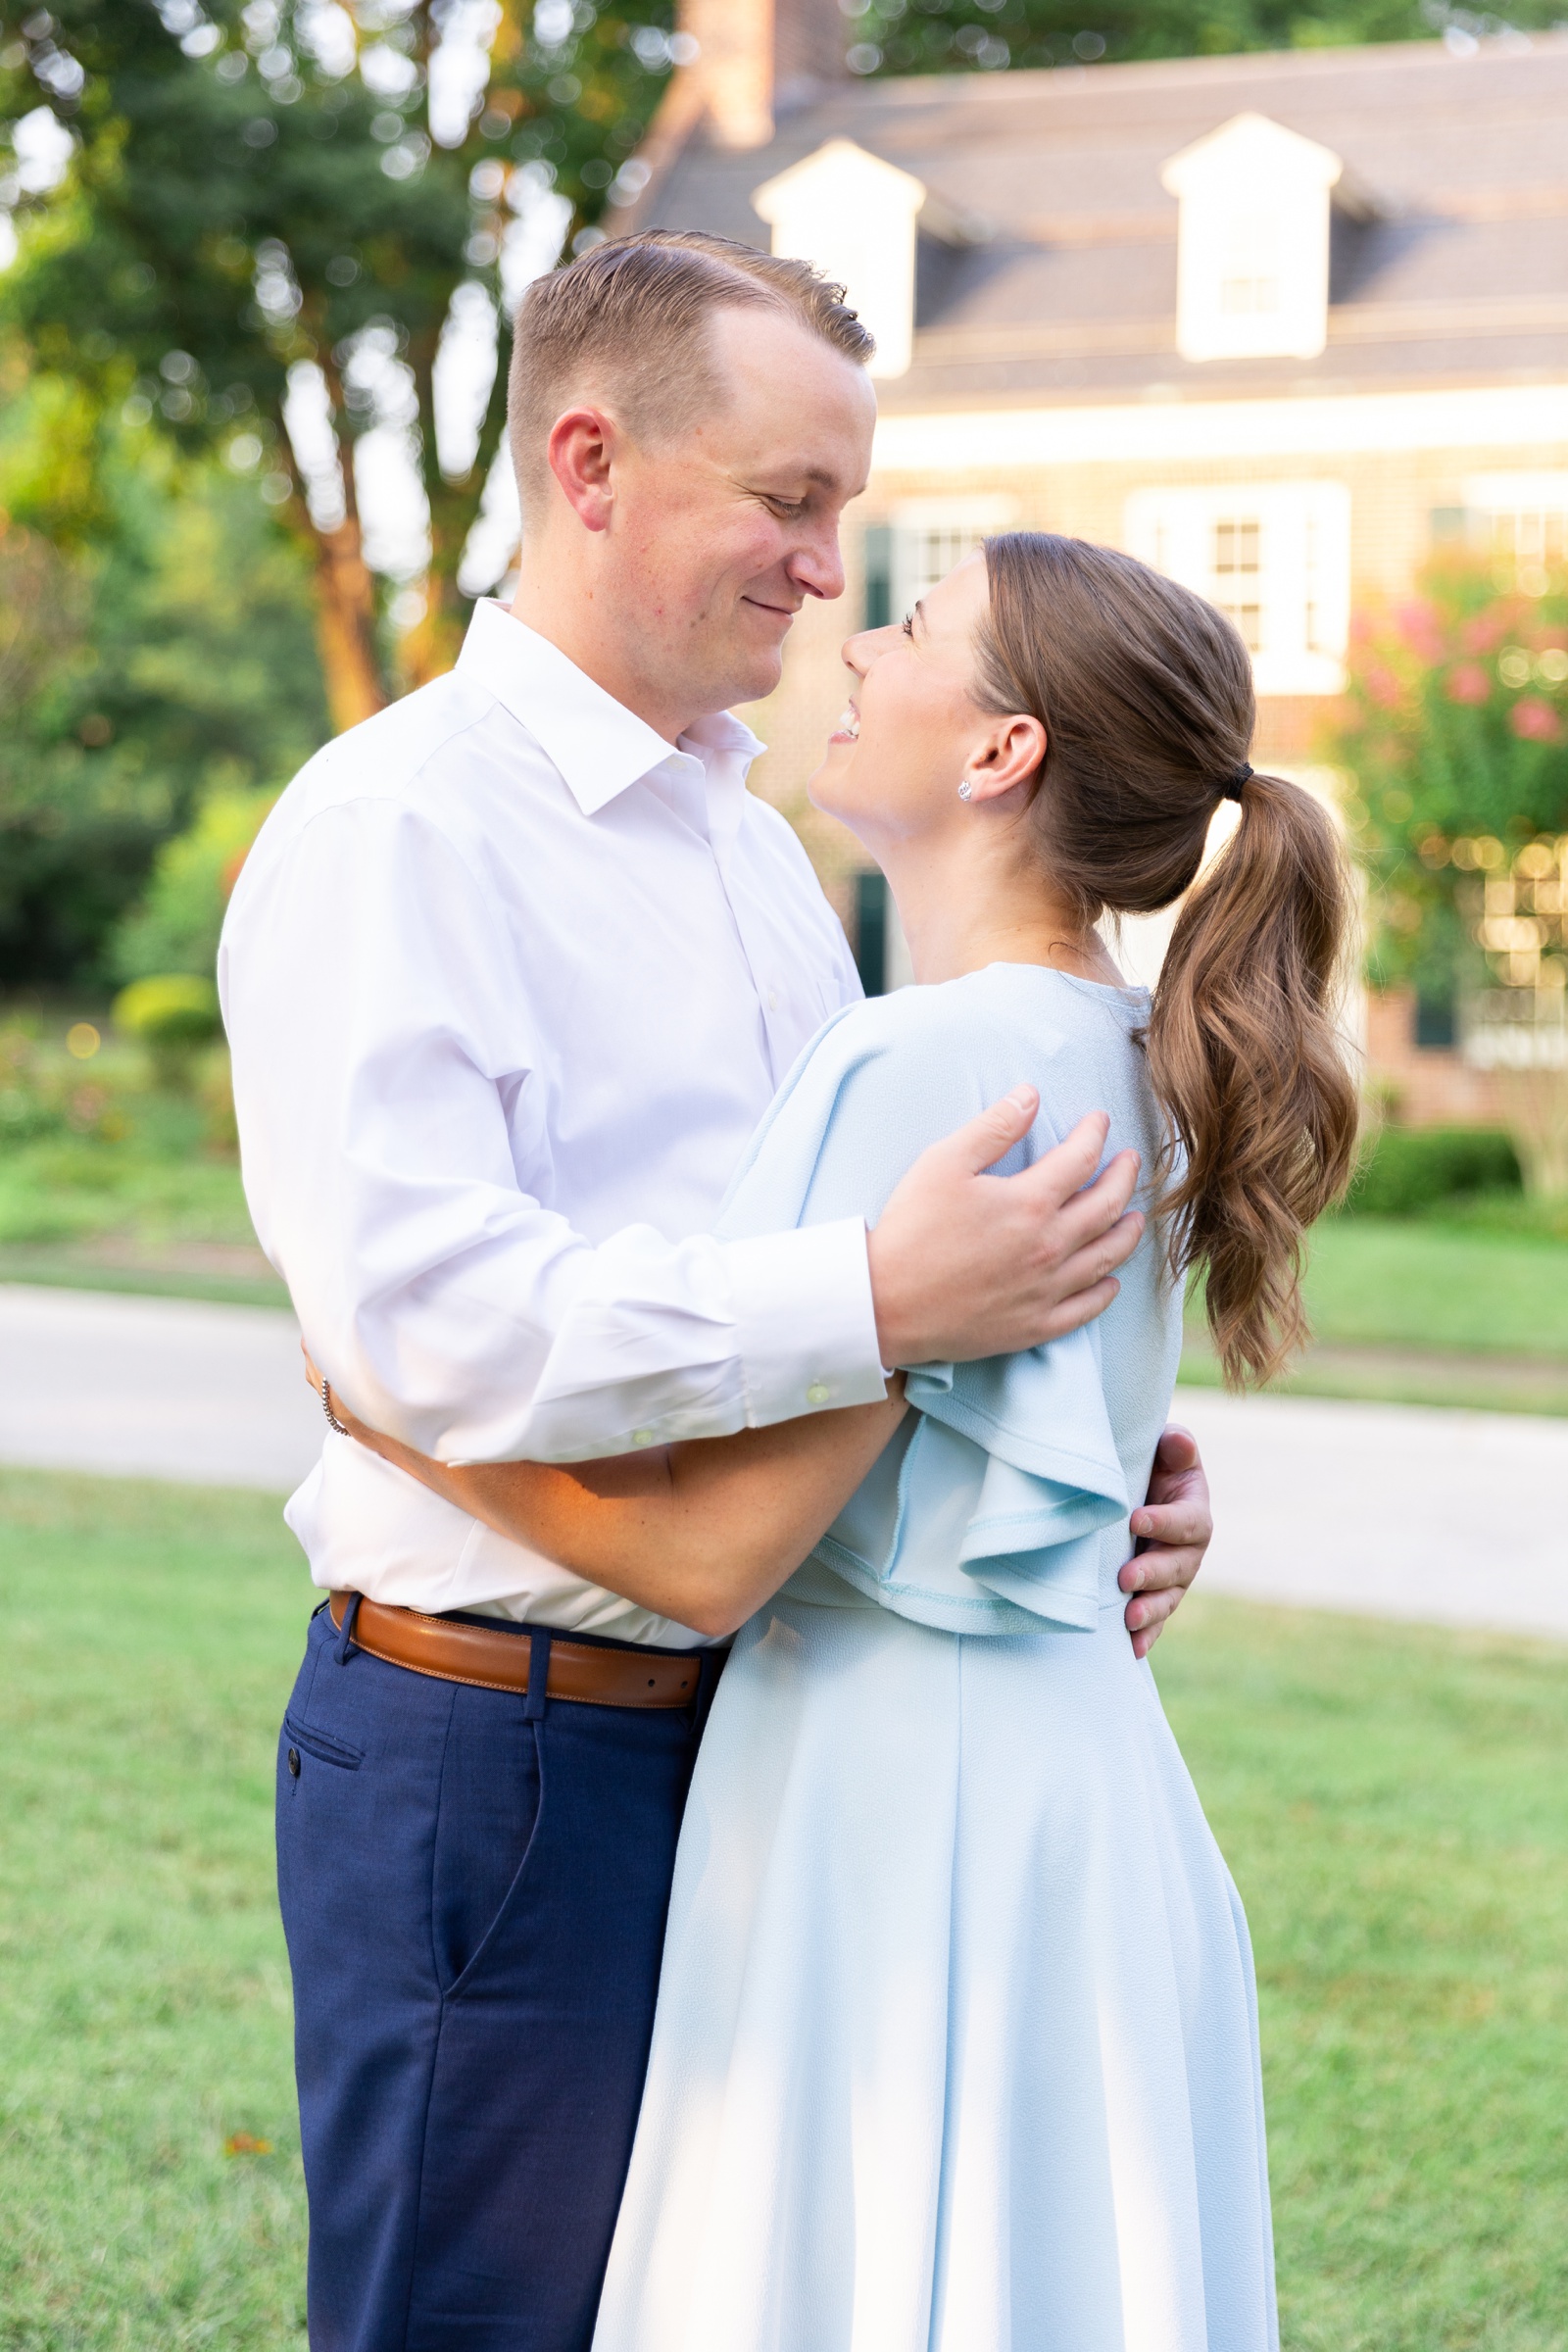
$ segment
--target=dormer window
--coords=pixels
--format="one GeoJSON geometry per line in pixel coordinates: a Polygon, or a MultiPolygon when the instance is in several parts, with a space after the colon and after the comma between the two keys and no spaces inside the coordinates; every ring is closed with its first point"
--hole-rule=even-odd
{"type": "Polygon", "coordinates": [[[1276,220],[1268,217],[1234,221],[1229,235],[1220,282],[1220,312],[1227,318],[1255,318],[1265,313],[1277,313],[1280,306],[1279,238],[1276,220]]]}
{"type": "Polygon", "coordinates": [[[1342,180],[1342,163],[1331,151],[1259,115],[1241,115],[1167,162],[1162,182],[1179,200],[1177,346],[1183,357],[1196,362],[1244,357],[1314,357],[1323,350],[1327,337],[1332,189],[1342,180]]]}
{"type": "Polygon", "coordinates": [[[830,279],[845,284],[849,301],[877,341],[870,375],[892,378],[906,373],[911,362],[914,319],[917,220],[927,195],[923,182],[846,139],[837,137],[753,192],[752,206],[772,228],[771,249],[775,255],[808,261],[830,279]]]}

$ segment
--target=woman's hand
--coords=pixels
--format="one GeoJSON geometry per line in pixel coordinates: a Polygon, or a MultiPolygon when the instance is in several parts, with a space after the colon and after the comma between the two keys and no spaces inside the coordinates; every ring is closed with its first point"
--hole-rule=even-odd
{"type": "Polygon", "coordinates": [[[1126,1607],[1125,1619],[1137,1657],[1146,1657],[1200,1570],[1213,1531],[1209,1493],[1196,1441],[1188,1430],[1172,1424],[1165,1429],[1157,1447],[1146,1502],[1131,1515],[1131,1532],[1141,1547],[1119,1572],[1120,1589],[1137,1596],[1126,1607]]]}

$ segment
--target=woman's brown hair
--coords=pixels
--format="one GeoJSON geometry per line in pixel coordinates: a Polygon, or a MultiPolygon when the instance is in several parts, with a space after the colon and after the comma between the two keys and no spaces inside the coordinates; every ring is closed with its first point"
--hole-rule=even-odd
{"type": "Polygon", "coordinates": [[[989,710],[1030,712],[1046,726],[1048,745],[1031,812],[1054,884],[1075,900],[1086,928],[1103,913],[1151,913],[1186,896],[1155,989],[1145,1040],[1151,1082],[1167,1123],[1159,1200],[1174,1273],[1202,1270],[1207,1318],[1228,1386],[1271,1378],[1307,1333],[1298,1288],[1302,1232],[1343,1192],[1352,1167],[1358,1104],[1335,1016],[1352,909],[1347,862],[1332,819],[1302,787],[1247,766],[1256,709],[1250,658],[1235,627],[1205,601],[1119,552],[1066,537],[1018,531],[986,542],[991,608],[979,644],[979,697],[989,710]],[[1240,823],[1196,888],[1211,819],[1223,797],[1240,798],[1240,823]]]}

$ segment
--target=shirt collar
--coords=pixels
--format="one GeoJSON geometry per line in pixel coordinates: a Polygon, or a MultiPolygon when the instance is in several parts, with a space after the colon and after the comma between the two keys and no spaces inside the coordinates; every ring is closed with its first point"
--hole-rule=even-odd
{"type": "Polygon", "coordinates": [[[668,761],[696,758],[707,771],[737,758],[747,764],[764,748],[748,727],[725,711],[699,719],[675,748],[594,681],[555,645],[491,599],[479,599],[457,664],[459,671],[479,683],[531,733],[562,775],[582,812],[590,817],[634,783],[668,761]]]}

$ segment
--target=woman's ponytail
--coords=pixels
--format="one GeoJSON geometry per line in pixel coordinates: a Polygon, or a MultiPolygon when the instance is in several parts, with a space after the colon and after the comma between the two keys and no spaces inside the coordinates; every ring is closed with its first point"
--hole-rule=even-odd
{"type": "Polygon", "coordinates": [[[1306,1336],[1298,1284],[1301,1234],[1343,1192],[1352,1170],[1359,1114],[1337,1022],[1351,901],[1345,857],[1331,819],[1306,791],[1277,776],[1253,774],[1241,790],[1241,818],[1229,842],[1183,905],[1155,990],[1146,1043],[1152,1085],[1171,1126],[1172,1146],[1161,1206],[1174,1267],[1202,1269],[1207,1319],[1228,1387],[1270,1378],[1306,1336]]]}
{"type": "Polygon", "coordinates": [[[1351,933],[1352,895],[1345,857],[1331,818],[1300,787],[1247,766],[1256,710],[1250,659],[1234,625],[1204,600],[1121,552],[1052,534],[1013,532],[986,542],[991,610],[978,641],[977,695],[991,710],[1030,710],[1045,724],[1048,746],[1030,814],[1054,886],[1074,902],[1086,926],[1103,913],[1151,913],[1187,895],[1154,995],[1147,1041],[1150,1075],[1169,1130],[1160,1207],[1174,1272],[1202,1271],[1209,1323],[1228,1386],[1270,1378],[1306,1334],[1298,1285],[1301,1234],[1348,1182],[1357,1129],[1357,1098],[1337,1027],[1343,960],[1351,933]],[[1208,872],[1199,877],[1212,818],[1224,797],[1240,799],[1240,823],[1208,872]]]}

